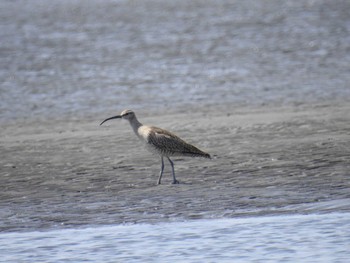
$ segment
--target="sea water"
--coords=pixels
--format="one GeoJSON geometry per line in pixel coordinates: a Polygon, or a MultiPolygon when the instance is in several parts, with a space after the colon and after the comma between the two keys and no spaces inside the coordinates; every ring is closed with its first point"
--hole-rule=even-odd
{"type": "Polygon", "coordinates": [[[348,6],[345,1],[336,3],[312,1],[308,3],[293,1],[288,2],[272,1],[184,1],[95,1],[50,1],[34,0],[19,4],[15,1],[0,1],[0,17],[2,21],[0,35],[1,66],[0,71],[0,121],[34,118],[49,118],[60,116],[77,117],[100,114],[113,111],[119,112],[125,108],[147,111],[169,108],[182,109],[187,105],[193,106],[227,104],[247,106],[277,104],[322,103],[340,99],[345,100],[350,97],[349,80],[349,19],[344,13],[348,6]]]}
{"type": "Polygon", "coordinates": [[[168,223],[100,226],[77,229],[66,229],[17,233],[13,232],[0,234],[0,262],[319,262],[349,262],[350,254],[350,213],[332,213],[326,214],[292,215],[223,219],[201,220],[168,223]]]}

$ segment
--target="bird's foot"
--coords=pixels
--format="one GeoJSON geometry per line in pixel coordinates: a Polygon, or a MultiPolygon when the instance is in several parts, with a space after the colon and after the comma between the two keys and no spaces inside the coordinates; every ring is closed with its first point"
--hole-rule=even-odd
{"type": "Polygon", "coordinates": [[[177,180],[175,180],[171,183],[174,184],[179,184],[179,181],[177,180]]]}

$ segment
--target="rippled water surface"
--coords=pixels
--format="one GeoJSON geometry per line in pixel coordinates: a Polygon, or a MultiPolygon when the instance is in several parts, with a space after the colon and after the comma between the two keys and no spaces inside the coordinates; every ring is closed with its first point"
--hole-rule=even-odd
{"type": "Polygon", "coordinates": [[[144,224],[95,227],[80,229],[67,229],[38,232],[8,233],[0,234],[0,246],[1,262],[347,262],[350,257],[350,213],[334,213],[330,214],[293,215],[213,220],[203,220],[174,223],[144,224]]]}
{"type": "Polygon", "coordinates": [[[119,111],[125,108],[153,109],[182,107],[188,104],[204,104],[213,105],[224,103],[247,105],[303,103],[349,98],[350,26],[349,5],[347,1],[238,1],[159,1],[154,0],[140,1],[36,1],[1,1],[0,17],[1,22],[0,41],[1,60],[0,115],[2,119],[30,117],[47,117],[61,114],[74,115],[94,114],[113,110],[119,111]]]}

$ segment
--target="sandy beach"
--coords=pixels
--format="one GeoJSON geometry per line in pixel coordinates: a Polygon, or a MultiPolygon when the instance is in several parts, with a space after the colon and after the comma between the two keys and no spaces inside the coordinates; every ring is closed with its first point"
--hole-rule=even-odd
{"type": "Polygon", "coordinates": [[[179,185],[171,185],[170,166],[166,166],[162,185],[156,185],[160,165],[159,158],[144,150],[126,121],[114,121],[105,126],[98,125],[106,116],[70,121],[58,119],[9,123],[2,128],[1,153],[1,208],[2,214],[1,231],[55,228],[88,225],[169,221],[209,218],[219,218],[271,214],[350,211],[349,157],[350,106],[339,105],[310,105],[302,107],[284,107],[236,108],[232,107],[192,109],[191,114],[171,112],[155,116],[150,112],[138,112],[140,121],[169,129],[188,141],[211,153],[213,160],[180,158],[174,159],[179,185]]]}

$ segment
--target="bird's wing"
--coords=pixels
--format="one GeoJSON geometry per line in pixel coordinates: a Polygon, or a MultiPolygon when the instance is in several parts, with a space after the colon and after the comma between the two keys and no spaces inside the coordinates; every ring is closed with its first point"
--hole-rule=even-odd
{"type": "Polygon", "coordinates": [[[176,154],[192,156],[202,156],[206,154],[194,146],[187,143],[183,140],[174,134],[168,131],[156,127],[152,127],[149,138],[148,142],[158,148],[159,150],[169,154],[176,154]]]}

